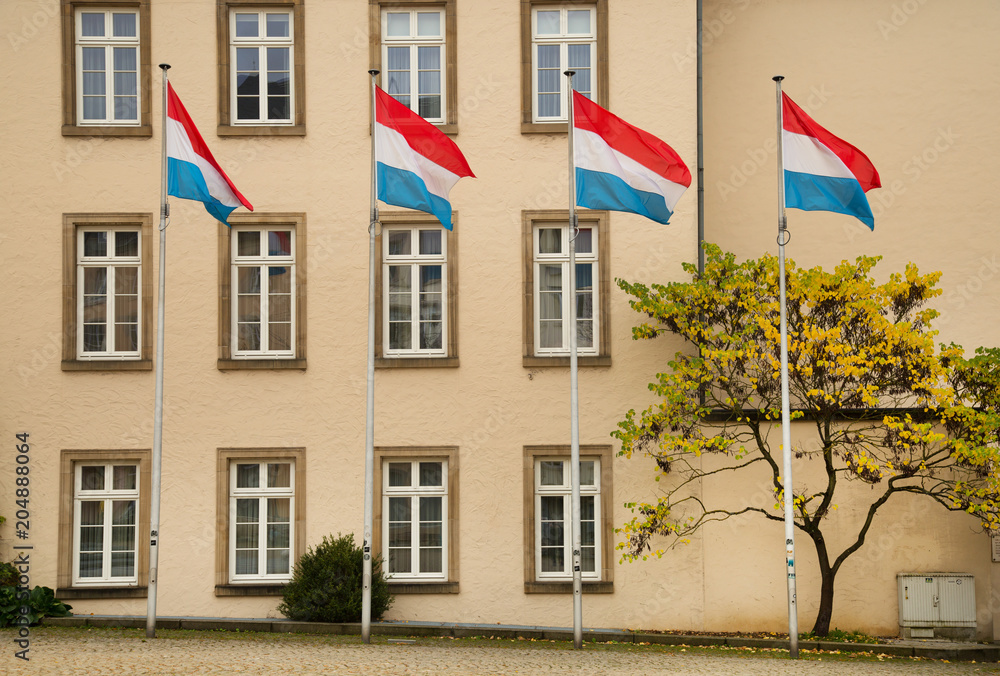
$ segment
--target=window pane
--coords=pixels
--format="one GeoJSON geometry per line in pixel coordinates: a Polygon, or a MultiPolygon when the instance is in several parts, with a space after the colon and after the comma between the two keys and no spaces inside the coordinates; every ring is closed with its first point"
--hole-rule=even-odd
{"type": "Polygon", "coordinates": [[[84,119],[91,120],[102,120],[106,118],[106,100],[102,97],[98,98],[85,95],[83,103],[83,111],[84,119]]]}
{"type": "MultiPolygon", "coordinates": [[[[139,255],[138,250],[138,238],[139,236],[137,232],[115,232],[115,256],[124,257],[130,256],[135,257],[139,255]]],[[[89,234],[97,234],[95,233],[86,233],[89,234]]]]}
{"type": "Polygon", "coordinates": [[[389,497],[389,519],[393,522],[409,522],[411,518],[410,503],[410,497],[389,497]]]}
{"type": "Polygon", "coordinates": [[[101,37],[105,36],[105,17],[104,13],[81,13],[80,17],[81,35],[85,37],[101,37]]]}
{"type": "Polygon", "coordinates": [[[589,263],[585,263],[576,265],[576,291],[580,292],[584,291],[589,292],[593,290],[593,265],[589,263]]]}
{"type": "Polygon", "coordinates": [[[288,549],[290,545],[290,525],[286,523],[268,524],[267,533],[267,547],[271,549],[288,549]]]}
{"type": "Polygon", "coordinates": [[[256,498],[245,498],[237,500],[236,511],[236,522],[239,524],[256,524],[259,520],[259,500],[256,498]]]}
{"type": "Polygon", "coordinates": [[[411,478],[411,463],[389,463],[389,486],[404,486],[408,487],[412,485],[411,478]]]}
{"type": "Polygon", "coordinates": [[[267,87],[267,94],[272,97],[286,97],[290,95],[290,79],[287,72],[269,72],[267,78],[268,82],[267,87]]]}
{"type": "Polygon", "coordinates": [[[537,63],[539,70],[539,90],[547,92],[560,91],[559,78],[562,74],[559,72],[560,60],[560,49],[558,45],[538,45],[537,50],[537,63]],[[546,86],[543,86],[542,76],[544,75],[548,78],[546,86]]]}
{"type": "MultiPolygon", "coordinates": [[[[84,295],[97,295],[102,296],[106,294],[107,290],[107,268],[101,267],[88,267],[84,269],[84,295]]],[[[91,304],[85,300],[85,307],[91,304]]],[[[100,312],[101,316],[103,316],[103,312],[100,312]]]]}
{"type": "Polygon", "coordinates": [[[267,37],[289,37],[290,33],[290,16],[287,14],[269,14],[266,15],[266,33],[267,37]]]}
{"type": "MultiPolygon", "coordinates": [[[[259,487],[259,465],[255,464],[237,464],[237,479],[236,484],[237,488],[255,488],[259,487]]],[[[248,502],[242,500],[238,502],[248,502]]]]}
{"type": "Polygon", "coordinates": [[[112,500],[112,524],[115,526],[128,526],[135,525],[135,509],[136,505],[134,500],[112,500]]]}
{"type": "MultiPolygon", "coordinates": [[[[418,49],[418,69],[422,71],[432,71],[431,74],[438,75],[441,67],[441,46],[420,46],[418,49]]],[[[433,89],[427,88],[421,85],[420,92],[440,92],[439,85],[433,89]]]]}
{"type": "Polygon", "coordinates": [[[81,527],[80,532],[80,552],[101,552],[103,547],[103,527],[99,526],[81,527]]]}
{"type": "Polygon", "coordinates": [[[113,480],[112,484],[114,490],[135,490],[136,486],[136,466],[132,465],[117,466],[117,465],[113,467],[113,480]]]}
{"type": "Polygon", "coordinates": [[[411,306],[410,297],[405,294],[390,293],[389,308],[390,314],[389,316],[390,322],[398,322],[402,321],[409,322],[411,315],[411,306]]]}
{"type": "Polygon", "coordinates": [[[554,291],[562,291],[562,266],[558,264],[543,264],[538,266],[539,274],[539,289],[541,292],[554,291]]]}
{"type": "Polygon", "coordinates": [[[111,556],[111,576],[116,577],[133,577],[135,574],[135,554],[131,551],[122,551],[120,552],[113,552],[111,556]]]}
{"type": "Polygon", "coordinates": [[[593,228],[580,228],[575,239],[576,253],[593,253],[593,228]]]}
{"type": "Polygon", "coordinates": [[[237,349],[243,351],[259,351],[261,348],[261,332],[260,325],[256,323],[240,323],[238,326],[238,342],[237,349]]]}
{"type": "Polygon", "coordinates": [[[269,321],[273,324],[290,322],[291,318],[291,299],[290,295],[273,293],[269,295],[269,321]]]}
{"type": "MultiPolygon", "coordinates": [[[[439,94],[429,95],[421,94],[418,98],[418,113],[421,117],[433,119],[441,117],[441,97],[439,94]]],[[[421,83],[425,74],[421,73],[421,83]]]]}
{"type": "Polygon", "coordinates": [[[410,231],[390,231],[388,244],[389,248],[388,255],[410,255],[411,251],[410,238],[410,231]]]}
{"type": "Polygon", "coordinates": [[[236,525],[236,547],[245,549],[250,548],[255,548],[258,546],[258,539],[259,531],[256,523],[244,523],[236,525]]]}
{"type": "Polygon", "coordinates": [[[137,96],[116,96],[114,100],[114,119],[119,120],[132,120],[137,119],[137,96]]]}
{"type": "Polygon", "coordinates": [[[270,488],[286,488],[290,487],[290,470],[291,466],[290,463],[269,463],[267,466],[267,486],[270,488]]]}
{"type": "Polygon", "coordinates": [[[268,523],[288,523],[290,520],[290,498],[269,498],[267,501],[267,517],[268,523]]]}
{"type": "Polygon", "coordinates": [[[441,35],[440,22],[440,14],[437,12],[417,12],[417,35],[424,37],[432,37],[441,35]]]}
{"type": "MultiPolygon", "coordinates": [[[[237,118],[241,120],[255,120],[260,119],[260,103],[258,98],[241,98],[237,99],[237,118]]],[[[252,78],[255,84],[257,81],[257,77],[252,78]]]]}
{"type": "Polygon", "coordinates": [[[410,349],[412,346],[412,328],[409,323],[390,323],[390,333],[389,337],[390,343],[390,349],[410,349]]]}
{"type": "Polygon", "coordinates": [[[411,543],[411,524],[408,522],[390,522],[389,529],[389,548],[396,548],[404,547],[408,549],[411,543]]]}
{"type": "MultiPolygon", "coordinates": [[[[541,522],[541,543],[543,548],[550,547],[562,547],[564,543],[565,527],[562,521],[541,522]]],[[[560,503],[562,498],[559,498],[560,503]]]]}
{"type": "Polygon", "coordinates": [[[270,323],[268,329],[268,348],[275,351],[292,349],[291,327],[291,323],[270,323]]]}
{"type": "Polygon", "coordinates": [[[411,289],[411,268],[407,265],[393,265],[389,267],[389,288],[390,294],[403,293],[408,293],[411,289]]]}
{"type": "Polygon", "coordinates": [[[236,51],[237,71],[249,71],[256,72],[260,70],[260,50],[255,47],[250,48],[238,48],[236,51]]]}
{"type": "Polygon", "coordinates": [[[136,37],[136,15],[131,13],[112,13],[112,34],[116,37],[136,37]]]}
{"type": "Polygon", "coordinates": [[[441,486],[443,477],[442,470],[442,462],[419,462],[420,482],[420,486],[441,486]]]}
{"type": "MultiPolygon", "coordinates": [[[[581,520],[591,522],[591,527],[595,518],[595,498],[592,496],[581,496],[580,500],[581,510],[581,520]]],[[[585,538],[583,543],[593,545],[593,535],[591,530],[591,538],[589,542],[585,538]]]]}
{"type": "Polygon", "coordinates": [[[443,324],[440,322],[425,322],[420,323],[420,349],[433,350],[440,350],[443,346],[443,324]]]}
{"type": "MultiPolygon", "coordinates": [[[[439,496],[421,497],[419,500],[419,514],[421,522],[429,522],[440,523],[442,520],[442,498],[439,496]]],[[[430,546],[436,546],[441,543],[428,542],[426,543],[421,543],[430,546]]]]}
{"type": "Polygon", "coordinates": [[[268,107],[268,119],[273,120],[285,120],[290,119],[290,96],[269,96],[267,105],[268,107]]]}
{"type": "MultiPolygon", "coordinates": [[[[104,500],[89,500],[80,502],[80,522],[81,526],[89,526],[93,525],[100,526],[104,524],[104,500]]],[[[91,550],[94,548],[88,547],[83,549],[91,550]]]]}
{"type": "Polygon", "coordinates": [[[388,559],[388,573],[407,573],[411,572],[411,559],[410,548],[404,549],[390,549],[388,559]]]}
{"type": "Polygon", "coordinates": [[[564,568],[564,551],[562,547],[542,548],[542,572],[563,572],[564,568]]]}
{"type": "Polygon", "coordinates": [[[258,37],[259,31],[259,22],[257,13],[237,13],[235,17],[235,25],[236,37],[258,37]]]}
{"type": "Polygon", "coordinates": [[[251,267],[238,267],[238,294],[258,294],[260,291],[260,268],[256,266],[251,267]]]}
{"type": "Polygon", "coordinates": [[[562,241],[561,234],[561,229],[557,228],[540,228],[538,238],[538,251],[542,254],[557,254],[561,253],[561,245],[562,241]]]}
{"type": "Polygon", "coordinates": [[[541,519],[544,521],[562,521],[564,518],[564,503],[563,496],[560,495],[556,496],[542,496],[540,501],[541,505],[541,519]]]}
{"type": "Polygon", "coordinates": [[[561,461],[540,461],[540,485],[545,486],[560,486],[564,485],[563,474],[564,463],[561,461]]]}
{"type": "MultiPolygon", "coordinates": [[[[114,47],[113,52],[114,69],[117,71],[125,71],[134,73],[137,68],[137,48],[133,47],[114,47]]],[[[116,93],[135,93],[134,90],[130,91],[122,90],[116,87],[116,93]]]]}
{"type": "Polygon", "coordinates": [[[81,578],[97,577],[101,577],[103,573],[103,555],[100,553],[85,553],[81,552],[80,557],[80,569],[79,573],[81,578]]]}
{"type": "Polygon", "coordinates": [[[567,32],[570,34],[589,34],[591,31],[591,14],[590,10],[567,10],[567,32]]]}
{"type": "Polygon", "coordinates": [[[432,549],[421,549],[419,554],[420,562],[420,572],[425,573],[439,573],[443,571],[442,562],[442,548],[434,548],[432,549]]]}
{"type": "Polygon", "coordinates": [[[269,550],[266,557],[267,574],[272,574],[276,575],[283,574],[287,574],[290,570],[289,550],[287,548],[283,549],[269,550]]]}
{"type": "Polygon", "coordinates": [[[288,71],[290,68],[290,49],[286,47],[269,47],[267,50],[267,69],[270,71],[288,71]]]}
{"type": "Polygon", "coordinates": [[[103,490],[105,482],[105,468],[102,466],[85,466],[81,468],[81,490],[103,490]]]}
{"type": "MultiPolygon", "coordinates": [[[[424,294],[439,294],[442,290],[442,265],[422,265],[420,268],[420,291],[424,294]]],[[[438,318],[436,317],[426,317],[429,318],[438,318]]]]}
{"type": "Polygon", "coordinates": [[[241,575],[250,575],[257,574],[258,566],[258,556],[256,550],[246,551],[247,550],[239,551],[236,552],[236,574],[241,575]]]}
{"type": "Polygon", "coordinates": [[[422,255],[440,255],[442,252],[442,234],[440,230],[419,230],[419,253],[422,255]]]}
{"type": "MultiPolygon", "coordinates": [[[[88,72],[84,73],[82,78],[84,95],[92,95],[103,96],[106,92],[106,82],[105,73],[103,72],[88,72]]],[[[103,99],[100,99],[101,103],[103,107],[103,99]]]]}
{"type": "MultiPolygon", "coordinates": [[[[255,96],[259,95],[260,78],[258,74],[254,73],[241,73],[237,75],[237,96],[255,96]]],[[[256,99],[253,100],[259,104],[256,99]]]]}
{"type": "Polygon", "coordinates": [[[536,25],[536,30],[538,35],[558,35],[560,32],[560,10],[553,11],[538,11],[536,14],[537,18],[536,25]]]}
{"type": "Polygon", "coordinates": [[[134,525],[126,525],[124,526],[114,526],[112,529],[112,552],[133,552],[135,549],[135,532],[136,530],[134,525]]]}
{"type": "Polygon", "coordinates": [[[268,266],[268,281],[269,291],[271,295],[282,294],[286,295],[291,293],[291,268],[284,266],[268,266]]]}
{"type": "Polygon", "coordinates": [[[405,37],[410,35],[410,13],[395,13],[391,12],[386,14],[386,24],[387,36],[392,37],[405,37]]]}
{"type": "Polygon", "coordinates": [[[93,256],[107,256],[107,233],[102,231],[97,232],[85,232],[83,236],[84,238],[84,256],[90,257],[93,256]]]}
{"type": "Polygon", "coordinates": [[[580,461],[580,484],[583,486],[595,486],[595,461],[580,461]]]}
{"type": "Polygon", "coordinates": [[[107,327],[102,324],[91,324],[83,326],[83,332],[84,352],[102,352],[106,350],[107,327]]]}
{"type": "Polygon", "coordinates": [[[258,232],[254,231],[237,232],[238,245],[237,247],[239,256],[258,256],[260,253],[260,236],[258,232]]]}

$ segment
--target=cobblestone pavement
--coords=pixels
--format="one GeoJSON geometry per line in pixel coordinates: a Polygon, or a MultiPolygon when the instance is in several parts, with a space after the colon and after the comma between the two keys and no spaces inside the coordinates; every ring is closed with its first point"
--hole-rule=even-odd
{"type": "Polygon", "coordinates": [[[582,651],[571,650],[566,643],[510,641],[423,639],[414,644],[388,643],[384,637],[373,637],[372,645],[362,645],[357,637],[327,637],[278,634],[238,634],[218,632],[158,632],[158,639],[145,640],[142,631],[130,631],[43,628],[31,630],[29,663],[16,658],[15,634],[10,630],[0,630],[0,674],[62,674],[170,676],[176,674],[296,674],[597,674],[613,676],[656,674],[732,674],[769,675],[798,674],[853,674],[857,676],[947,674],[1000,674],[1000,665],[897,659],[880,663],[876,658],[836,660],[830,655],[813,655],[796,662],[742,652],[705,654],[693,648],[682,652],[680,647],[650,647],[587,645],[582,651]]]}

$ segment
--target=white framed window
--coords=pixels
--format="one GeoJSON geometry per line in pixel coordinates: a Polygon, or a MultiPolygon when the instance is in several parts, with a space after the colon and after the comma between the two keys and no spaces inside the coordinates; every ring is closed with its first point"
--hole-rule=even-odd
{"type": "Polygon", "coordinates": [[[597,60],[597,7],[574,6],[533,7],[531,14],[532,122],[555,122],[567,120],[566,103],[567,96],[565,70],[574,70],[573,89],[590,98],[596,100],[595,68],[597,60]]]}
{"type": "MultiPolygon", "coordinates": [[[[565,457],[536,458],[534,465],[535,575],[538,581],[572,579],[572,533],[571,464],[565,457]]],[[[601,477],[600,458],[580,458],[581,563],[582,579],[600,580],[601,563],[601,477]]]]}
{"type": "Polygon", "coordinates": [[[448,237],[440,225],[427,227],[385,227],[382,236],[382,314],[383,356],[402,357],[445,356],[447,352],[448,332],[448,264],[448,237]]]}
{"type": "Polygon", "coordinates": [[[141,229],[137,227],[79,227],[77,231],[76,253],[77,265],[77,358],[83,360],[139,358],[141,342],[142,293],[141,229]]]}
{"type": "Polygon", "coordinates": [[[140,24],[138,11],[125,9],[86,9],[75,10],[76,91],[77,125],[140,125],[140,24]]]}
{"type": "Polygon", "coordinates": [[[79,463],[74,464],[73,554],[72,579],[74,585],[136,584],[138,580],[137,567],[137,532],[139,501],[138,465],[133,463],[79,463]]]}
{"type": "Polygon", "coordinates": [[[230,461],[229,492],[229,582],[285,581],[291,578],[292,554],[295,545],[292,517],[295,512],[295,461],[285,460],[246,461],[234,460],[230,461]]]}
{"type": "Polygon", "coordinates": [[[386,572],[390,579],[448,580],[448,492],[448,463],[446,459],[422,458],[417,460],[405,459],[387,459],[383,461],[382,512],[382,548],[385,558],[386,572]]]}
{"type": "Polygon", "coordinates": [[[293,124],[295,107],[294,94],[294,31],[292,10],[239,8],[231,10],[229,18],[230,52],[230,106],[232,124],[293,124]]]}
{"type": "MultiPolygon", "coordinates": [[[[567,298],[569,286],[569,259],[570,229],[567,225],[547,224],[534,226],[532,233],[533,261],[533,321],[534,355],[568,355],[572,306],[567,298]]],[[[595,302],[595,292],[599,289],[598,228],[581,224],[575,240],[576,249],[575,294],[577,346],[579,355],[594,355],[599,353],[599,303],[595,302]]]]}
{"type": "Polygon", "coordinates": [[[381,14],[382,84],[385,91],[429,122],[443,124],[447,120],[446,101],[446,91],[445,10],[429,8],[403,9],[384,9],[381,14]]]}
{"type": "Polygon", "coordinates": [[[231,278],[233,287],[231,321],[231,353],[234,359],[261,358],[295,358],[296,314],[296,230],[288,227],[234,226],[230,230],[232,259],[231,264],[231,278]]]}

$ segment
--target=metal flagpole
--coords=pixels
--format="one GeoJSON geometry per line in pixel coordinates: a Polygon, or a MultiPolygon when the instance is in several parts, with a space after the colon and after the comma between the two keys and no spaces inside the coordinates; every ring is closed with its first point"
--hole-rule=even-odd
{"type": "Polygon", "coordinates": [[[371,80],[371,185],[369,237],[370,241],[369,254],[369,280],[367,374],[366,440],[365,459],[363,569],[362,624],[362,641],[370,644],[371,626],[372,543],[373,521],[374,430],[374,361],[376,233],[378,222],[376,157],[376,88],[376,77],[380,71],[373,69],[368,71],[371,80]]]}
{"type": "Polygon", "coordinates": [[[569,201],[569,267],[568,302],[570,306],[570,326],[569,335],[571,392],[570,396],[571,414],[571,509],[572,531],[573,599],[573,635],[574,649],[582,648],[582,600],[581,541],[580,476],[577,335],[575,241],[579,231],[576,212],[576,202],[574,134],[573,79],[575,71],[567,70],[568,107],[569,201]]]}
{"type": "Polygon", "coordinates": [[[154,430],[151,477],[150,528],[146,631],[147,638],[155,638],[158,565],[158,549],[160,510],[162,429],[164,354],[165,286],[165,257],[166,231],[169,215],[169,206],[167,200],[167,143],[168,71],[170,64],[158,64],[162,71],[161,177],[161,198],[159,236],[158,303],[155,381],[154,430]]]}
{"type": "Polygon", "coordinates": [[[781,367],[783,482],[785,534],[790,654],[791,658],[798,658],[798,636],[794,542],[794,503],[792,473],[792,459],[790,435],[790,414],[788,364],[785,267],[785,247],[790,237],[786,224],[782,132],[783,126],[782,113],[783,109],[781,83],[783,76],[775,76],[777,104],[777,138],[779,210],[778,231],[779,258],[781,367]]]}

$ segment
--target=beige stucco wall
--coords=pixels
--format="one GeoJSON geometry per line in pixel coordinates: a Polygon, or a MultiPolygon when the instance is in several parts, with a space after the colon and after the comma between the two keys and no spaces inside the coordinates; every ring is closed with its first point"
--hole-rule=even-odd
{"type": "MultiPolygon", "coordinates": [[[[152,63],[171,62],[171,82],[224,168],[259,212],[306,212],[308,221],[308,371],[217,371],[217,225],[198,203],[173,200],[168,239],[162,513],[158,612],[165,616],[274,616],[278,598],[215,598],[215,467],[218,447],[305,447],[307,464],[306,531],[309,545],[332,532],[361,532],[368,258],[368,6],[364,1],[306,3],[307,136],[299,138],[218,138],[214,2],[201,1],[154,3],[152,63]]],[[[926,269],[944,269],[946,290],[980,279],[977,295],[952,313],[948,339],[989,344],[997,279],[967,262],[991,255],[988,233],[997,204],[986,178],[996,170],[997,141],[988,124],[997,92],[996,51],[997,6],[967,2],[959,13],[929,2],[884,40],[876,21],[892,16],[892,2],[705,2],[706,21],[728,8],[733,17],[705,51],[707,237],[747,257],[774,250],[774,153],[735,192],[722,196],[718,184],[774,137],[772,74],[783,73],[789,94],[804,105],[813,87],[830,93],[815,113],[820,122],[868,151],[887,185],[899,180],[905,187],[868,235],[842,216],[790,212],[792,258],[827,265],[862,252],[886,254],[886,270],[912,259],[926,269]],[[940,128],[959,135],[917,179],[905,170],[910,157],[934,146],[940,128]]],[[[459,217],[459,369],[379,370],[376,374],[376,445],[454,445],[460,447],[460,594],[398,596],[389,619],[569,626],[571,596],[523,594],[522,448],[528,444],[565,444],[569,441],[568,369],[522,367],[521,210],[566,207],[564,135],[521,135],[518,4],[458,2],[459,144],[478,178],[459,182],[451,196],[459,217]]],[[[6,272],[2,302],[0,430],[9,443],[20,430],[31,433],[33,582],[55,586],[59,451],[86,448],[150,448],[152,441],[153,373],[66,373],[60,369],[62,214],[70,212],[156,212],[159,200],[160,97],[153,96],[153,139],[61,137],[60,25],[48,2],[7,2],[0,4],[0,25],[32,35],[0,46],[14,67],[0,74],[11,103],[0,108],[2,217],[0,259],[6,272]]],[[[743,518],[716,527],[661,560],[615,566],[613,593],[585,597],[587,626],[708,630],[785,628],[783,528],[743,518]]],[[[679,0],[610,2],[610,109],[663,138],[694,168],[696,160],[695,68],[687,57],[695,35],[695,4],[679,0]]],[[[981,633],[990,630],[991,567],[987,542],[968,519],[902,503],[882,517],[869,545],[841,574],[833,624],[887,634],[896,631],[895,572],[914,570],[972,571],[976,577],[981,633]],[[886,525],[912,514],[919,525],[899,533],[886,525]]],[[[636,345],[629,335],[635,317],[616,288],[611,297],[612,367],[580,370],[581,443],[602,444],[625,410],[650,403],[646,383],[680,344],[669,339],[636,345]]],[[[681,279],[680,262],[695,259],[697,195],[691,189],[667,228],[621,212],[610,217],[610,275],[651,282],[681,279]]],[[[654,494],[649,462],[615,459],[615,524],[629,518],[621,502],[654,494]]],[[[811,627],[818,585],[808,541],[799,539],[800,624],[811,627]]],[[[73,602],[77,612],[145,614],[145,599],[73,602]]],[[[12,459],[0,452],[0,513],[11,514],[12,459]]],[[[706,497],[761,492],[756,482],[704,486],[706,497]]],[[[0,528],[0,556],[10,556],[11,522],[0,528]]],[[[836,518],[846,522],[859,514],[845,497],[836,518]]],[[[851,494],[867,500],[871,491],[859,485],[851,494]]],[[[851,530],[847,524],[831,538],[842,542],[851,530]]]]}

